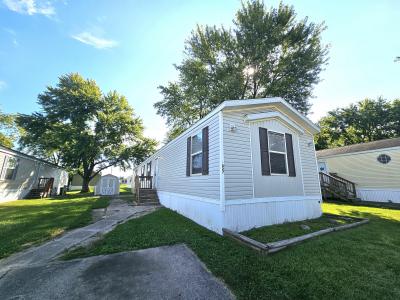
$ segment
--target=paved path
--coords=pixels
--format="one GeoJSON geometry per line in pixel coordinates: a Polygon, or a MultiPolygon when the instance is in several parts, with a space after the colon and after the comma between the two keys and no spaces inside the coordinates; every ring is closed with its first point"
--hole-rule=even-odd
{"type": "Polygon", "coordinates": [[[43,264],[51,261],[65,251],[74,247],[88,244],[98,239],[104,234],[110,231],[119,224],[129,219],[138,217],[155,210],[156,206],[134,206],[130,205],[125,201],[117,198],[112,200],[106,211],[105,216],[100,220],[87,226],[70,231],[60,237],[39,246],[30,248],[22,252],[13,255],[0,261],[0,279],[11,269],[43,264]]]}
{"type": "Polygon", "coordinates": [[[53,262],[48,264],[32,266],[10,270],[0,281],[0,291],[1,299],[135,299],[233,299],[232,295],[228,289],[208,271],[193,252],[184,245],[170,246],[92,257],[61,262],[53,262]]]}

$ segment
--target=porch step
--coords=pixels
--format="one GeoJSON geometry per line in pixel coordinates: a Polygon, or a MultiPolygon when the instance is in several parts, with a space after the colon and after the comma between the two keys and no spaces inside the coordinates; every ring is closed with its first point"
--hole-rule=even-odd
{"type": "Polygon", "coordinates": [[[23,198],[28,199],[37,199],[42,198],[44,191],[43,189],[31,189],[29,193],[23,198]]]}
{"type": "Polygon", "coordinates": [[[156,190],[152,189],[140,189],[139,194],[139,199],[136,199],[139,201],[137,201],[139,205],[158,205],[160,204],[156,190]]]}

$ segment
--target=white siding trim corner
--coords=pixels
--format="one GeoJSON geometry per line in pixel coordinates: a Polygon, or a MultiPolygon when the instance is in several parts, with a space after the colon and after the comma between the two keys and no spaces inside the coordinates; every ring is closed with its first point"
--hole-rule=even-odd
{"type": "Polygon", "coordinates": [[[225,205],[226,201],[225,196],[225,186],[224,165],[224,156],[223,137],[223,133],[224,129],[223,122],[224,122],[223,117],[223,112],[219,110],[219,116],[218,114],[219,122],[219,159],[220,179],[219,183],[220,193],[220,210],[223,211],[225,210],[225,205]]]}

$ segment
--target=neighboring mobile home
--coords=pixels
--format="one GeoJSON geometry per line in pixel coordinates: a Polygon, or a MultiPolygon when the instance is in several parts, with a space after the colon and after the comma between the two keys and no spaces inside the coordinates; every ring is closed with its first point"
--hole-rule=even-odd
{"type": "Polygon", "coordinates": [[[316,218],[321,215],[321,197],[313,137],[320,129],[281,98],[267,98],[262,99],[225,101],[201,120],[197,122],[178,137],[164,146],[135,169],[137,175],[151,176],[152,187],[156,189],[161,204],[182,214],[202,225],[219,233],[225,228],[237,231],[241,231],[255,227],[292,221],[316,218]]]}
{"type": "MultiPolygon", "coordinates": [[[[72,178],[72,179],[70,183],[69,190],[75,191],[76,190],[81,190],[83,182],[83,179],[81,175],[77,174],[75,174],[72,178]]],[[[89,183],[89,187],[92,191],[100,179],[101,178],[101,174],[97,174],[89,183]]]]}
{"type": "Polygon", "coordinates": [[[51,180],[52,186],[51,194],[57,194],[60,192],[60,188],[68,184],[68,173],[63,169],[54,164],[48,162],[20,152],[1,146],[0,147],[0,202],[3,202],[11,200],[23,199],[30,191],[37,189],[38,185],[51,180]]]}
{"type": "Polygon", "coordinates": [[[400,203],[400,138],[394,138],[366,143],[352,145],[338,148],[322,150],[317,152],[318,162],[320,171],[325,173],[339,176],[354,183],[355,185],[357,197],[364,201],[387,202],[395,202],[400,203]]]}

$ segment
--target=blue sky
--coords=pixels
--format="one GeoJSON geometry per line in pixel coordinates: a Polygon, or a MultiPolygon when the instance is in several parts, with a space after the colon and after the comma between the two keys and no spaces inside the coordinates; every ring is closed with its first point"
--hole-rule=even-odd
{"type": "MultiPolygon", "coordinates": [[[[78,1],[0,0],[0,108],[7,113],[30,113],[38,109],[36,102],[37,95],[48,85],[54,85],[60,75],[70,72],[78,72],[85,77],[95,79],[103,91],[114,89],[125,95],[145,124],[147,134],[161,141],[167,129],[162,119],[154,112],[153,103],[161,99],[157,86],[176,79],[177,74],[172,64],[180,62],[183,58],[184,42],[196,24],[223,25],[230,26],[235,13],[240,6],[240,0],[213,0],[123,1],[108,1],[92,0],[78,1]]],[[[331,45],[329,64],[321,74],[322,82],[315,87],[311,120],[316,121],[329,110],[364,98],[381,96],[392,99],[400,96],[400,62],[395,63],[394,58],[400,55],[400,1],[309,1],[284,1],[293,4],[300,18],[307,16],[314,22],[325,22],[328,27],[323,36],[323,42],[331,45]]],[[[265,1],[269,5],[276,6],[280,1],[265,1]]]]}

